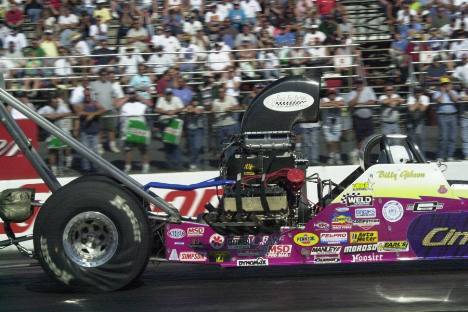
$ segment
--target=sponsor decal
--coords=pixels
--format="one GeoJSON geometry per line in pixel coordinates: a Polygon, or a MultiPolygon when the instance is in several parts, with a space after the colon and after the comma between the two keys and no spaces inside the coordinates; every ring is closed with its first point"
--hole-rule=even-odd
{"type": "Polygon", "coordinates": [[[169,260],[172,261],[178,261],[179,259],[177,252],[177,250],[176,249],[172,249],[171,254],[170,252],[169,260]]]}
{"type": "Polygon", "coordinates": [[[315,257],[314,262],[316,264],[325,264],[336,263],[340,263],[341,261],[340,257],[315,257]]]}
{"type": "Polygon", "coordinates": [[[292,249],[292,245],[271,245],[269,249],[267,255],[268,258],[279,258],[290,257],[292,249]]]}
{"type": "Polygon", "coordinates": [[[378,178],[383,179],[399,180],[416,179],[421,179],[425,178],[426,174],[422,172],[418,172],[411,170],[404,170],[399,173],[398,172],[379,170],[381,171],[377,171],[377,174],[378,178]]]}
{"type": "Polygon", "coordinates": [[[311,255],[327,255],[338,254],[341,252],[342,246],[314,246],[316,247],[312,247],[310,254],[311,255]]]}
{"type": "Polygon", "coordinates": [[[353,254],[352,257],[352,262],[373,262],[382,261],[383,259],[383,255],[380,255],[372,253],[372,254],[363,255],[359,254],[353,254]]]}
{"type": "Polygon", "coordinates": [[[201,242],[200,238],[192,238],[190,242],[189,247],[194,248],[201,248],[205,246],[201,243],[201,242]]]}
{"type": "Polygon", "coordinates": [[[214,249],[221,249],[224,245],[225,240],[224,236],[222,236],[218,234],[214,234],[212,235],[211,235],[209,240],[210,246],[214,249]]]}
{"type": "Polygon", "coordinates": [[[320,242],[323,244],[331,244],[329,245],[338,244],[342,244],[347,243],[348,237],[348,233],[344,232],[338,232],[336,233],[321,233],[320,236],[320,242]]]}
{"type": "Polygon", "coordinates": [[[358,244],[377,243],[378,241],[378,232],[376,231],[360,231],[356,232],[351,232],[350,235],[350,243],[353,244],[358,244]]]}
{"type": "Polygon", "coordinates": [[[468,257],[468,212],[461,212],[459,213],[434,213],[422,214],[415,218],[408,228],[407,235],[412,251],[419,257],[437,258],[438,257],[468,257]]]}
{"type": "Polygon", "coordinates": [[[389,222],[396,222],[402,219],[404,213],[404,209],[401,203],[397,202],[399,201],[392,200],[387,202],[383,205],[382,212],[384,219],[388,221],[389,222]]]}
{"type": "Polygon", "coordinates": [[[373,198],[372,196],[368,196],[360,195],[360,193],[350,193],[352,194],[347,194],[343,195],[341,199],[342,203],[349,207],[353,207],[364,206],[364,207],[368,206],[372,206],[373,202],[373,198]]]}
{"type": "Polygon", "coordinates": [[[320,230],[318,231],[322,230],[327,231],[330,229],[330,225],[329,223],[320,221],[321,222],[314,223],[314,229],[316,230],[320,230]]]}
{"type": "Polygon", "coordinates": [[[204,235],[205,227],[191,227],[187,228],[187,236],[190,237],[195,237],[202,236],[204,235]]]}
{"type": "Polygon", "coordinates": [[[182,241],[178,241],[174,242],[174,245],[184,245],[184,242],[182,241]]]}
{"type": "Polygon", "coordinates": [[[268,264],[268,259],[262,258],[263,257],[259,257],[255,259],[249,259],[237,260],[237,266],[239,267],[258,266],[267,266],[268,264]]]}
{"type": "Polygon", "coordinates": [[[334,230],[342,230],[351,229],[352,227],[352,213],[348,211],[344,212],[340,212],[338,211],[332,215],[331,223],[333,231],[334,230]]]}
{"type": "Polygon", "coordinates": [[[313,233],[309,232],[300,232],[302,233],[297,233],[293,238],[294,243],[297,245],[304,247],[308,247],[316,245],[319,241],[319,239],[317,235],[313,233]]]}
{"type": "Polygon", "coordinates": [[[380,252],[405,252],[409,250],[409,245],[408,241],[382,241],[384,242],[379,242],[377,245],[377,251],[380,252]]]}
{"type": "Polygon", "coordinates": [[[185,237],[186,235],[186,234],[185,230],[177,228],[173,228],[168,231],[168,236],[173,239],[180,239],[185,237]]]}
{"type": "Polygon", "coordinates": [[[306,109],[314,104],[314,98],[310,95],[306,93],[294,91],[287,91],[285,92],[281,92],[270,95],[263,100],[264,106],[269,109],[274,111],[285,112],[292,112],[306,109]]]}
{"type": "Polygon", "coordinates": [[[231,256],[229,252],[222,251],[224,252],[212,252],[208,253],[208,258],[210,262],[221,263],[223,263],[231,260],[231,256]]]}
{"type": "Polygon", "coordinates": [[[434,247],[459,246],[463,246],[468,245],[468,231],[458,231],[457,229],[448,227],[438,227],[434,228],[426,234],[422,241],[422,246],[429,247],[434,247]]]}
{"type": "Polygon", "coordinates": [[[201,253],[195,252],[190,252],[192,251],[188,252],[180,252],[179,257],[180,261],[191,262],[203,262],[207,260],[206,253],[199,252],[201,253]]]}
{"type": "Polygon", "coordinates": [[[336,210],[334,211],[339,212],[345,212],[349,211],[349,208],[347,207],[339,207],[334,209],[336,210]]]}
{"type": "MultiPolygon", "coordinates": [[[[227,243],[227,248],[230,249],[247,249],[251,248],[251,247],[254,242],[255,237],[253,236],[238,236],[234,237],[228,238],[227,243]]],[[[267,239],[268,241],[268,236],[267,239]]]]}
{"type": "Polygon", "coordinates": [[[237,253],[238,256],[247,257],[255,257],[260,256],[265,253],[265,251],[255,250],[241,250],[237,251],[237,253]]]}
{"type": "Polygon", "coordinates": [[[439,190],[438,188],[438,193],[443,194],[447,193],[448,191],[447,187],[444,185],[440,185],[439,190]]]}
{"type": "Polygon", "coordinates": [[[378,219],[361,219],[359,220],[353,220],[353,226],[359,227],[366,231],[371,229],[372,227],[377,226],[380,224],[380,220],[378,219]]]}
{"type": "Polygon", "coordinates": [[[378,247],[377,244],[362,244],[364,245],[359,245],[345,246],[343,251],[345,254],[352,253],[368,252],[372,252],[377,251],[378,247]]]}
{"type": "Polygon", "coordinates": [[[407,210],[418,212],[428,212],[438,210],[443,208],[444,204],[436,201],[433,201],[429,202],[416,202],[412,204],[409,204],[406,209],[407,210]]]}
{"type": "Polygon", "coordinates": [[[352,186],[353,191],[367,191],[372,190],[371,186],[369,182],[355,182],[357,183],[353,183],[352,186]]]}
{"type": "Polygon", "coordinates": [[[366,218],[376,218],[376,209],[372,207],[368,208],[356,208],[355,211],[355,218],[361,219],[366,218]]]}

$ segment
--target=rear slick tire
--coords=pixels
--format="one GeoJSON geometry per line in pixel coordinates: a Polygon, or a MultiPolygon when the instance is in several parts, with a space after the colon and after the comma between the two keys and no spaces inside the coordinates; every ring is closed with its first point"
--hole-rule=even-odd
{"type": "Polygon", "coordinates": [[[123,288],[135,280],[145,268],[148,262],[150,251],[150,242],[148,220],[146,213],[133,196],[122,187],[118,185],[107,181],[87,179],[86,181],[72,183],[61,188],[50,196],[40,210],[34,228],[34,249],[41,265],[52,278],[73,288],[84,289],[95,291],[113,291],[123,288]]]}

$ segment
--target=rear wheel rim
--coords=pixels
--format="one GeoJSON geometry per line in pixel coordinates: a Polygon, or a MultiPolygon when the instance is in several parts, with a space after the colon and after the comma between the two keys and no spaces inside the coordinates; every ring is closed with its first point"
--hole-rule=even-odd
{"type": "Polygon", "coordinates": [[[89,211],[78,214],[68,221],[65,227],[62,238],[64,250],[69,259],[78,265],[84,267],[97,267],[102,265],[109,261],[116,252],[118,245],[118,231],[113,221],[109,217],[99,212],[93,211],[89,211]]]}

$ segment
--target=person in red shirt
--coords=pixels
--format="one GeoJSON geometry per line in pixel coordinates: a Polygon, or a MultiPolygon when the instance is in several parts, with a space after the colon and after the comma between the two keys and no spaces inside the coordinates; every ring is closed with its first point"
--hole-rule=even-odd
{"type": "Polygon", "coordinates": [[[316,0],[316,5],[318,9],[320,15],[327,15],[332,14],[336,7],[336,0],[316,0]]]}
{"type": "Polygon", "coordinates": [[[5,22],[8,26],[12,27],[17,26],[15,27],[22,25],[24,21],[23,12],[17,7],[15,3],[11,3],[10,6],[10,10],[7,11],[5,15],[5,22]]]}

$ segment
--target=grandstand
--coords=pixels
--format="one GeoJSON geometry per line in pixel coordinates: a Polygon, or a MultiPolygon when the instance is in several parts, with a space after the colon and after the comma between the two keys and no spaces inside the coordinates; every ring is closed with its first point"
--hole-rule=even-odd
{"type": "MultiPolygon", "coordinates": [[[[447,158],[465,158],[468,154],[467,146],[468,124],[464,127],[466,67],[460,63],[467,48],[465,14],[468,7],[464,1],[443,1],[329,0],[265,1],[259,0],[229,1],[160,0],[131,2],[97,0],[80,3],[45,2],[34,0],[22,5],[2,8],[5,22],[0,31],[3,53],[0,60],[8,91],[24,93],[36,108],[50,106],[51,98],[56,98],[60,106],[68,107],[56,121],[66,124],[74,135],[79,136],[83,92],[89,88],[93,97],[114,96],[115,100],[99,120],[114,119],[120,124],[126,123],[129,118],[119,118],[121,108],[129,98],[129,89],[136,89],[137,101],[147,104],[145,115],[152,138],[149,148],[151,158],[160,160],[164,158],[158,150],[165,145],[163,129],[167,127],[161,120],[174,119],[185,121],[184,127],[180,122],[182,140],[179,147],[184,151],[194,145],[204,145],[198,152],[202,154],[196,165],[186,157],[187,168],[208,168],[219,148],[210,137],[224,129],[215,126],[221,112],[213,112],[213,102],[231,102],[238,113],[229,113],[237,123],[241,112],[262,86],[280,77],[320,69],[323,74],[323,98],[327,97],[329,90],[336,90],[345,101],[340,113],[341,159],[345,162],[356,161],[345,157],[357,146],[352,134],[353,125],[351,116],[356,109],[348,109],[349,96],[355,89],[355,79],[361,77],[374,94],[375,100],[364,104],[372,108],[372,116],[376,130],[382,125],[382,100],[386,86],[391,85],[405,102],[396,109],[399,113],[398,128],[405,134],[409,122],[406,101],[414,92],[415,86],[422,86],[429,97],[438,90],[440,78],[451,77],[454,89],[458,91],[460,123],[461,150],[447,158]],[[159,111],[158,104],[165,101],[167,88],[174,90],[170,93],[184,102],[178,118],[164,118],[171,109],[159,111]],[[105,96],[92,88],[102,80],[111,82],[113,91],[105,96]],[[217,90],[224,86],[229,100],[219,99],[217,90]],[[106,69],[110,76],[102,78],[102,69],[106,69]],[[22,20],[16,13],[22,9],[22,20]]],[[[430,158],[437,158],[436,125],[438,105],[432,105],[424,113],[427,132],[425,149],[430,158]]],[[[97,151],[109,145],[106,157],[117,162],[128,156],[118,151],[124,147],[113,138],[113,131],[108,131],[97,151]]],[[[314,163],[323,163],[330,159],[318,124],[317,131],[307,132],[322,143],[318,158],[310,159],[314,163]]],[[[70,160],[69,151],[60,149],[61,158],[70,160]]],[[[153,162],[152,168],[162,170],[164,163],[153,162]]],[[[71,161],[64,162],[61,167],[72,167],[71,161]]],[[[120,127],[116,134],[122,139],[124,135],[120,127]]],[[[326,112],[321,125],[327,127],[326,112]]],[[[307,141],[299,129],[299,140],[307,141]]]]}

